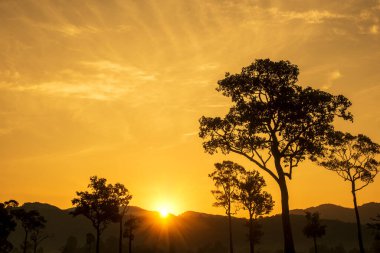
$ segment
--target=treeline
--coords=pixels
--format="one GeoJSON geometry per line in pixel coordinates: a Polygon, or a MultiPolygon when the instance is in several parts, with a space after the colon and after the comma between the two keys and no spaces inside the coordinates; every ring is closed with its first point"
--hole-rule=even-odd
{"type": "MultiPolygon", "coordinates": [[[[95,234],[87,233],[85,246],[86,252],[100,252],[100,242],[101,236],[110,223],[119,223],[118,241],[117,245],[119,253],[123,252],[123,239],[128,238],[129,252],[132,253],[132,244],[135,235],[135,231],[139,226],[142,218],[131,215],[127,215],[129,204],[132,196],[128,190],[123,184],[117,183],[113,185],[107,183],[107,179],[94,176],[90,178],[89,190],[76,192],[77,197],[72,200],[72,203],[75,208],[70,214],[74,216],[82,215],[91,221],[95,234]],[[127,216],[126,220],[123,219],[127,216]]],[[[9,235],[14,231],[18,222],[23,229],[24,233],[24,239],[20,247],[23,253],[30,252],[37,253],[38,247],[42,242],[50,236],[44,232],[47,220],[35,210],[26,210],[18,207],[18,202],[14,200],[10,200],[0,204],[0,253],[6,253],[10,252],[14,249],[14,245],[8,240],[9,235]]],[[[74,240],[69,238],[67,245],[62,250],[63,253],[68,253],[75,243],[74,240]]]]}

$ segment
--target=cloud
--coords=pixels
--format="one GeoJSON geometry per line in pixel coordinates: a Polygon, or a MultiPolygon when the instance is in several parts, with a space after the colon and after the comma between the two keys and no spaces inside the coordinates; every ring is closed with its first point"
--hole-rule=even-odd
{"type": "Polygon", "coordinates": [[[93,68],[96,70],[101,71],[108,71],[116,73],[122,73],[126,74],[130,77],[141,80],[146,81],[151,81],[156,80],[156,76],[153,74],[140,69],[133,66],[127,66],[119,64],[114,62],[103,60],[99,61],[97,61],[87,62],[85,61],[81,63],[84,65],[93,68]]]}
{"type": "Polygon", "coordinates": [[[333,82],[341,78],[342,76],[342,75],[339,70],[334,70],[336,71],[333,71],[328,74],[326,84],[322,86],[323,91],[324,90],[327,90],[331,88],[333,84],[333,82]]]}
{"type": "Polygon", "coordinates": [[[375,35],[379,33],[379,26],[377,25],[372,25],[369,30],[370,33],[375,35]]]}
{"type": "Polygon", "coordinates": [[[347,18],[347,16],[340,14],[335,13],[325,10],[310,10],[301,12],[293,11],[284,11],[280,10],[277,8],[271,8],[269,10],[272,15],[282,21],[301,20],[302,20],[307,23],[314,24],[319,24],[329,19],[338,19],[347,18]]]}

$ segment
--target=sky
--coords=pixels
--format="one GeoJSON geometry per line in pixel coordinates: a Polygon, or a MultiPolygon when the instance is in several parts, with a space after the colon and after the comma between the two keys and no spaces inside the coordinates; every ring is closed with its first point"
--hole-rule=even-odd
{"type": "MultiPolygon", "coordinates": [[[[215,89],[226,72],[236,73],[256,59],[287,60],[300,67],[299,85],[321,89],[336,95],[341,94],[352,100],[353,123],[337,122],[337,129],[355,134],[362,133],[380,144],[380,1],[314,0],[309,1],[249,0],[230,1],[216,0],[108,0],[81,1],[69,0],[0,0],[0,202],[13,198],[21,202],[46,202],[62,208],[69,208],[77,190],[85,190],[91,175],[106,177],[110,183],[122,182],[134,196],[131,204],[153,211],[165,205],[168,210],[176,214],[189,210],[219,214],[224,210],[213,207],[212,182],[208,177],[215,162],[231,159],[242,164],[248,169],[256,169],[253,165],[237,156],[211,155],[205,153],[198,133],[200,116],[223,116],[232,104],[215,89]]],[[[294,173],[294,177],[289,183],[291,209],[309,207],[329,202],[348,207],[353,206],[349,184],[334,173],[309,162],[304,162],[294,173]]],[[[358,203],[380,202],[380,178],[358,193],[358,203]]],[[[276,203],[273,213],[280,213],[280,192],[275,182],[263,172],[268,185],[266,190],[272,194],[276,203]]]]}

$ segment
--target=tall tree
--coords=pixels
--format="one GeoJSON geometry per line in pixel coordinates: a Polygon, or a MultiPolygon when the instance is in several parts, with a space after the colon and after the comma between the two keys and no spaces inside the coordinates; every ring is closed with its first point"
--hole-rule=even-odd
{"type": "Polygon", "coordinates": [[[287,180],[292,178],[294,168],[309,156],[314,156],[322,152],[326,139],[327,134],[334,129],[333,122],[335,117],[340,117],[346,120],[352,120],[352,116],[347,110],[351,103],[342,95],[335,96],[328,93],[308,87],[304,88],[297,84],[299,71],[297,66],[287,61],[274,62],[268,59],[259,59],[249,66],[243,68],[240,74],[234,74],[226,73],[225,78],[219,81],[217,90],[232,100],[232,106],[225,117],[201,117],[200,122],[200,131],[199,136],[204,139],[203,146],[206,152],[213,154],[220,151],[224,154],[233,153],[243,156],[270,175],[278,183],[281,193],[282,221],[285,253],[294,253],[295,251],[289,214],[289,196],[287,186],[287,180]]]}
{"type": "Polygon", "coordinates": [[[5,253],[10,252],[13,248],[13,247],[12,243],[8,241],[8,238],[11,233],[15,230],[17,223],[13,220],[13,216],[11,212],[11,209],[18,206],[18,202],[14,200],[10,200],[3,203],[0,203],[0,252],[4,252],[5,253]]]}
{"type": "Polygon", "coordinates": [[[119,212],[119,253],[122,253],[123,233],[123,219],[128,209],[130,201],[132,198],[132,196],[124,185],[119,183],[116,183],[113,188],[114,192],[114,196],[116,200],[118,203],[120,211],[119,212]]]}
{"type": "Polygon", "coordinates": [[[215,185],[217,189],[211,191],[216,199],[214,206],[219,207],[223,207],[225,210],[225,212],[228,217],[229,233],[230,253],[233,253],[232,223],[232,214],[235,213],[231,211],[236,198],[238,179],[239,175],[245,171],[243,167],[231,161],[224,161],[221,163],[215,163],[215,169],[209,176],[213,180],[215,185]]]}
{"type": "Polygon", "coordinates": [[[345,133],[337,131],[330,135],[330,141],[324,157],[319,160],[319,164],[330,170],[334,171],[346,181],[350,182],[350,187],[353,198],[354,207],[356,219],[359,247],[361,253],[365,251],[362,237],[360,217],[357,205],[357,201],[356,192],[362,189],[372,182],[377,174],[380,163],[379,161],[375,159],[376,155],[380,154],[380,145],[371,141],[371,139],[366,136],[361,134],[354,136],[349,133],[345,133]]]}
{"type": "Polygon", "coordinates": [[[24,238],[24,240],[22,246],[23,252],[26,253],[28,248],[28,237],[30,234],[40,230],[44,228],[46,223],[46,222],[45,218],[41,215],[40,215],[38,211],[34,210],[27,211],[24,209],[19,209],[11,210],[16,219],[20,221],[25,233],[24,238]]]}
{"type": "Polygon", "coordinates": [[[140,226],[141,220],[141,218],[133,215],[130,215],[128,219],[125,221],[124,228],[124,237],[128,238],[129,251],[127,252],[132,253],[132,243],[135,238],[135,233],[136,229],[140,226]]]}
{"type": "Polygon", "coordinates": [[[115,222],[119,220],[119,202],[115,199],[114,194],[114,188],[111,184],[107,184],[106,178],[99,178],[96,176],[91,176],[90,179],[90,183],[88,187],[91,191],[84,191],[76,192],[78,197],[73,199],[72,203],[75,207],[74,211],[70,212],[73,216],[82,215],[89,219],[96,231],[96,253],[99,253],[100,249],[100,237],[103,232],[107,226],[111,222],[115,222]]]}
{"type": "Polygon", "coordinates": [[[250,253],[254,253],[254,249],[255,243],[258,243],[260,238],[261,233],[259,233],[257,219],[262,216],[271,212],[273,208],[274,204],[272,197],[269,193],[262,190],[266,185],[264,178],[260,175],[258,171],[248,171],[243,173],[238,182],[238,191],[236,197],[237,201],[241,204],[243,209],[248,211],[249,217],[248,228],[249,226],[249,231],[250,253]]]}
{"type": "Polygon", "coordinates": [[[307,223],[303,229],[303,231],[304,235],[308,238],[313,238],[314,246],[315,253],[317,253],[317,244],[316,239],[321,237],[325,235],[326,231],[326,226],[320,224],[319,215],[318,211],[314,213],[308,212],[306,212],[306,215],[307,223]]]}

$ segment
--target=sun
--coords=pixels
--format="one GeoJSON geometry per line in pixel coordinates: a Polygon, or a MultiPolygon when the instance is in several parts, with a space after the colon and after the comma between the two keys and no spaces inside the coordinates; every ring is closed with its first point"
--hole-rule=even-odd
{"type": "Polygon", "coordinates": [[[169,214],[169,212],[167,208],[165,207],[160,207],[158,211],[159,211],[161,218],[167,218],[169,214]]]}

